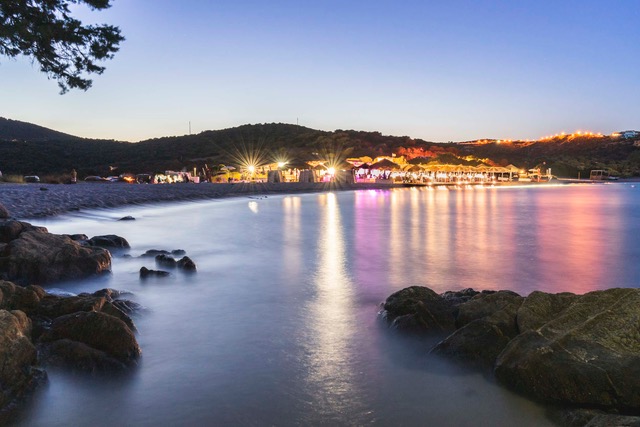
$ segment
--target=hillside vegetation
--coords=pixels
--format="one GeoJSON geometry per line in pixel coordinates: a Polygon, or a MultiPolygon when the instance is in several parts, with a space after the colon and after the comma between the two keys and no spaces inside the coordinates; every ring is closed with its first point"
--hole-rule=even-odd
{"type": "Polygon", "coordinates": [[[206,131],[199,134],[159,138],[133,143],[104,140],[84,139],[54,131],[32,124],[0,118],[0,169],[4,174],[27,175],[64,174],[75,168],[81,177],[89,175],[105,176],[126,173],[153,173],[168,170],[189,170],[222,164],[240,167],[244,163],[262,164],[286,160],[291,167],[305,167],[305,161],[327,159],[342,161],[348,157],[391,155],[403,155],[413,163],[436,162],[454,164],[514,165],[526,169],[539,166],[551,167],[554,174],[561,177],[577,177],[579,171],[585,178],[591,169],[609,169],[612,174],[625,177],[640,176],[640,142],[636,139],[604,137],[561,137],[548,141],[499,143],[495,141],[456,143],[436,143],[408,137],[387,136],[380,133],[350,130],[322,131],[289,124],[258,124],[213,131],[206,131]]]}

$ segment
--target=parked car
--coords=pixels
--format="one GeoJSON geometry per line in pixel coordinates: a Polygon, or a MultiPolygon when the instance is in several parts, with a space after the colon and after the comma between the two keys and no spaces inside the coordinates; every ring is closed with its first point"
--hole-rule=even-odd
{"type": "Polygon", "coordinates": [[[38,176],[34,175],[29,175],[31,176],[24,176],[24,181],[28,183],[38,183],[40,182],[40,178],[38,176]]]}

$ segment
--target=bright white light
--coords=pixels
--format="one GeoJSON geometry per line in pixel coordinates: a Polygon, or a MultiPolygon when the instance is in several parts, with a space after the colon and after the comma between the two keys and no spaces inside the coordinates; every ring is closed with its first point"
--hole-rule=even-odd
{"type": "Polygon", "coordinates": [[[331,167],[327,169],[327,173],[331,175],[334,175],[335,173],[335,168],[331,167]]]}
{"type": "Polygon", "coordinates": [[[255,166],[253,165],[249,165],[247,168],[247,169],[249,172],[250,173],[254,173],[255,171],[255,166]]]}
{"type": "Polygon", "coordinates": [[[286,162],[278,162],[277,164],[279,168],[281,168],[285,166],[286,164],[286,162]]]}

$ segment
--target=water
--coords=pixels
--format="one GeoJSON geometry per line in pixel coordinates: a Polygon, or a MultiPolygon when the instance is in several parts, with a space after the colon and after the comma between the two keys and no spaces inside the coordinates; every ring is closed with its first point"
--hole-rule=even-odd
{"type": "Polygon", "coordinates": [[[426,285],[439,292],[470,287],[478,289],[511,289],[525,295],[534,290],[583,292],[617,286],[640,287],[640,186],[616,184],[610,185],[511,188],[407,189],[246,198],[90,212],[36,222],[56,233],[117,234],[129,239],[134,257],[150,249],[184,249],[198,265],[197,275],[174,273],[168,278],[140,281],[138,271],[142,265],[155,269],[152,259],[115,257],[111,276],[54,286],[72,292],[91,291],[106,287],[133,291],[132,299],[147,308],[135,318],[143,354],[140,366],[128,375],[104,378],[50,370],[50,384],[38,393],[18,424],[38,426],[182,426],[353,425],[408,426],[441,425],[471,426],[548,425],[543,408],[506,391],[481,376],[458,371],[454,366],[425,357],[428,345],[397,336],[378,318],[379,304],[393,292],[409,285],[426,285]],[[137,221],[113,221],[132,214],[137,221]]]}

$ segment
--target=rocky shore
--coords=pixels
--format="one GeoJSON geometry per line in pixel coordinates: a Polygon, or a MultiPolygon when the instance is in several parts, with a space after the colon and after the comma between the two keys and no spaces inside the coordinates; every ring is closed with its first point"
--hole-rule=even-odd
{"type": "Polygon", "coordinates": [[[322,192],[321,191],[403,187],[403,184],[359,184],[337,183],[235,183],[167,184],[163,185],[110,183],[46,184],[18,184],[0,183],[0,204],[4,205],[15,218],[26,219],[53,216],[68,212],[86,209],[113,208],[121,206],[178,201],[189,201],[255,195],[322,192]]]}
{"type": "Polygon", "coordinates": [[[476,291],[472,289],[438,294],[426,287],[413,286],[391,294],[384,304],[382,315],[394,329],[437,342],[430,350],[429,357],[443,357],[473,369],[484,371],[502,385],[518,393],[548,405],[550,417],[560,425],[577,426],[640,426],[640,289],[616,288],[579,295],[568,293],[551,294],[537,291],[525,297],[510,291],[476,291]]]}

